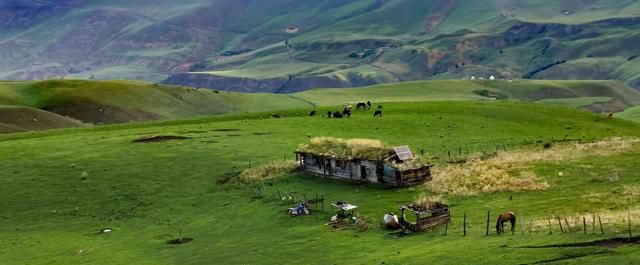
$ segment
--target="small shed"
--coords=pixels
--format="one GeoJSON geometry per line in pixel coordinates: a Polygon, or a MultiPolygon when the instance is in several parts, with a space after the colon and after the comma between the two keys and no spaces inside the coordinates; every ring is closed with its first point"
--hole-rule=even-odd
{"type": "Polygon", "coordinates": [[[303,171],[316,175],[324,177],[370,183],[379,183],[390,186],[398,187],[416,185],[431,179],[430,164],[424,159],[413,155],[408,146],[390,147],[378,140],[362,139],[344,139],[324,137],[312,139],[309,144],[300,145],[296,153],[298,168],[303,171]]]}

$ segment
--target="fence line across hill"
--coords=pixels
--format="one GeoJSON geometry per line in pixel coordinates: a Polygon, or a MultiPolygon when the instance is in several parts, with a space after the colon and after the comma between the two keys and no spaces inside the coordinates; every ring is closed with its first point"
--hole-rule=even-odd
{"type": "MultiPolygon", "coordinates": [[[[546,217],[529,217],[523,214],[525,211],[516,212],[516,225],[512,234],[510,222],[505,223],[504,228],[505,234],[514,236],[538,234],[553,235],[563,234],[609,236],[613,237],[623,235],[629,239],[633,239],[633,231],[639,231],[640,209],[631,210],[628,207],[626,211],[614,212],[605,212],[574,215],[565,215],[550,214],[546,217]]],[[[327,195],[319,192],[299,192],[287,185],[280,185],[274,182],[270,183],[263,182],[254,186],[255,197],[267,202],[275,202],[284,208],[294,207],[299,201],[303,200],[309,202],[309,210],[326,213],[331,213],[330,205],[331,201],[327,195]]],[[[476,212],[470,214],[464,211],[451,210],[451,222],[422,233],[438,233],[443,236],[487,236],[496,235],[496,225],[498,213],[490,210],[483,214],[476,212]]],[[[382,221],[382,217],[385,213],[380,212],[378,216],[366,216],[368,220],[375,220],[382,221]]]]}
{"type": "MultiPolygon", "coordinates": [[[[639,220],[640,210],[635,210],[632,217],[631,209],[627,208],[627,210],[616,214],[606,213],[598,213],[579,215],[562,216],[558,215],[551,215],[547,218],[539,218],[527,219],[521,214],[517,214],[515,229],[512,233],[511,226],[507,221],[504,227],[505,234],[519,235],[544,234],[550,235],[557,234],[563,234],[604,235],[619,236],[623,235],[630,240],[633,239],[633,231],[640,229],[637,220],[639,220]],[[606,214],[606,221],[603,221],[603,214],[606,214]]],[[[486,215],[480,215],[472,216],[465,212],[456,214],[452,213],[452,222],[446,227],[439,227],[441,235],[455,235],[452,230],[458,231],[460,236],[481,235],[486,236],[498,234],[495,227],[497,221],[498,215],[488,211],[486,215]]]]}
{"type": "Polygon", "coordinates": [[[507,138],[484,141],[477,141],[471,144],[453,144],[417,146],[415,152],[422,155],[430,155],[442,159],[459,158],[477,154],[485,155],[502,151],[508,151],[523,148],[541,146],[551,146],[558,143],[583,143],[594,142],[600,139],[592,138],[585,138],[552,137],[550,138],[539,138],[519,139],[507,138]]]}

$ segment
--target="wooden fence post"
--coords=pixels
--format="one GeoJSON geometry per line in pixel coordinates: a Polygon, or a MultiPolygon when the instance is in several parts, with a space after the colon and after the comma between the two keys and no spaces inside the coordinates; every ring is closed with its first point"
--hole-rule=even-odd
{"type": "Polygon", "coordinates": [[[552,231],[551,222],[550,220],[552,219],[548,219],[548,225],[549,231],[549,235],[552,235],[552,231]]]}
{"type": "Polygon", "coordinates": [[[449,222],[445,223],[445,229],[444,236],[446,236],[448,231],[448,223],[449,222]]]}
{"type": "Polygon", "coordinates": [[[566,218],[564,218],[565,224],[567,225],[567,229],[566,229],[568,232],[569,233],[573,232],[571,230],[571,228],[566,218]]]}
{"type": "Polygon", "coordinates": [[[630,209],[628,208],[627,207],[628,215],[627,221],[628,225],[628,239],[630,242],[632,238],[631,223],[631,218],[630,209]]]}
{"type": "Polygon", "coordinates": [[[179,220],[179,241],[180,243],[183,242],[183,227],[182,220],[179,220]]]}
{"type": "Polygon", "coordinates": [[[595,234],[595,228],[596,230],[595,222],[596,220],[595,215],[592,215],[592,234],[595,234]]]}
{"type": "Polygon", "coordinates": [[[556,217],[562,234],[563,232],[564,234],[564,231],[562,225],[561,220],[559,216],[556,217]]]}
{"type": "Polygon", "coordinates": [[[486,232],[486,236],[490,235],[489,234],[489,230],[490,216],[490,211],[488,211],[487,214],[486,232]]]}
{"type": "Polygon", "coordinates": [[[324,212],[324,196],[322,193],[321,198],[322,212],[324,212]]]}
{"type": "Polygon", "coordinates": [[[586,231],[586,217],[583,216],[583,232],[584,234],[588,233],[586,231]]]}
{"type": "Polygon", "coordinates": [[[603,234],[604,236],[604,231],[600,216],[598,214],[598,220],[602,236],[603,234]]]}
{"type": "Polygon", "coordinates": [[[465,211],[463,221],[463,236],[466,236],[467,232],[466,227],[467,219],[467,215],[465,211]]]}

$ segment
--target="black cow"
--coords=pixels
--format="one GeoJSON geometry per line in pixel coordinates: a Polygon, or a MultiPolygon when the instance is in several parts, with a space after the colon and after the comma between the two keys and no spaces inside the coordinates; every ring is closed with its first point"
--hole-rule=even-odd
{"type": "Polygon", "coordinates": [[[337,111],[333,113],[333,117],[336,118],[343,118],[343,116],[344,116],[341,112],[337,111]]]}
{"type": "Polygon", "coordinates": [[[361,108],[362,110],[367,109],[367,107],[366,103],[360,102],[361,103],[357,103],[356,108],[356,109],[360,110],[361,108]]]}
{"type": "Polygon", "coordinates": [[[376,110],[374,114],[374,117],[382,117],[382,110],[376,110]]]}
{"type": "Polygon", "coordinates": [[[279,114],[273,113],[271,114],[271,118],[281,118],[281,116],[279,114]]]}
{"type": "Polygon", "coordinates": [[[367,108],[370,109],[372,105],[370,101],[366,101],[368,102],[365,104],[367,104],[367,108]]]}
{"type": "Polygon", "coordinates": [[[329,111],[327,113],[327,118],[332,118],[332,113],[333,112],[329,111]]]}
{"type": "Polygon", "coordinates": [[[316,115],[316,111],[314,110],[310,112],[309,115],[310,116],[315,116],[316,115]]]}
{"type": "Polygon", "coordinates": [[[352,111],[352,109],[348,107],[346,108],[344,108],[342,114],[347,117],[351,117],[352,111]]]}

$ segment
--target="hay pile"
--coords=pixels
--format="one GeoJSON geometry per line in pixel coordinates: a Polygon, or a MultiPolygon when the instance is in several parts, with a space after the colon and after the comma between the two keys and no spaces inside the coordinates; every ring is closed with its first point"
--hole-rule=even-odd
{"type": "Polygon", "coordinates": [[[425,184],[431,191],[441,194],[448,194],[466,196],[470,196],[477,195],[481,193],[491,193],[505,191],[520,191],[543,190],[548,188],[549,184],[545,181],[538,178],[533,172],[525,170],[521,171],[513,171],[508,164],[495,164],[490,161],[476,161],[460,165],[449,165],[432,170],[433,180],[425,184]]]}
{"type": "Polygon", "coordinates": [[[425,184],[427,188],[436,193],[469,196],[487,193],[510,191],[522,191],[543,190],[549,188],[549,184],[544,180],[538,177],[530,168],[531,164],[539,162],[547,162],[558,163],[563,161],[596,156],[610,156],[624,153],[640,145],[640,139],[613,138],[592,143],[561,145],[546,150],[532,149],[525,149],[506,152],[500,152],[495,156],[488,159],[474,159],[464,164],[458,165],[449,165],[432,169],[433,180],[425,184]]]}
{"type": "Polygon", "coordinates": [[[270,179],[290,173],[294,171],[296,167],[296,162],[292,160],[282,161],[274,161],[268,164],[267,164],[253,168],[246,169],[238,176],[242,182],[247,183],[251,183],[265,180],[270,179]]]}
{"type": "Polygon", "coordinates": [[[422,212],[429,211],[434,211],[439,209],[448,208],[442,197],[438,196],[430,196],[423,194],[417,198],[413,204],[406,206],[413,210],[422,212]]]}
{"type": "Polygon", "coordinates": [[[324,156],[347,160],[357,159],[376,160],[383,160],[389,153],[393,152],[393,148],[382,142],[383,141],[368,139],[345,139],[329,137],[317,137],[312,139],[309,144],[300,144],[297,150],[301,152],[312,153],[324,156]]]}

